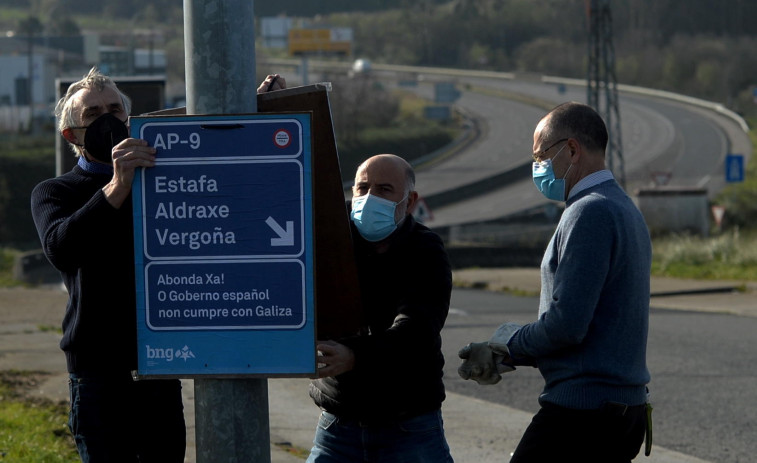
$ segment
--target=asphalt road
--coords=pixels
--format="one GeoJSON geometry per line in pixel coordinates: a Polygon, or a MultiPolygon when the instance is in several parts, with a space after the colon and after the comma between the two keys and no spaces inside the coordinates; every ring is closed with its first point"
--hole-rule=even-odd
{"type": "MultiPolygon", "coordinates": [[[[751,145],[747,135],[731,120],[713,111],[674,101],[622,93],[619,99],[626,190],[633,193],[637,188],[654,186],[659,172],[669,175],[667,186],[706,188],[711,198],[725,186],[723,167],[726,153],[750,153],[751,145]]],[[[463,90],[455,105],[479,120],[481,131],[479,139],[464,151],[429,167],[420,169],[417,174],[417,188],[425,196],[456,188],[510,169],[531,159],[533,129],[547,109],[483,92],[463,90]]],[[[488,193],[451,204],[432,211],[435,218],[427,223],[433,227],[495,219],[546,204],[546,200],[534,189],[530,178],[525,178],[520,183],[504,184],[488,193]]],[[[513,95],[521,95],[547,106],[555,105],[565,101],[586,101],[585,89],[571,86],[563,93],[558,92],[555,85],[540,82],[473,80],[467,83],[475,89],[487,88],[513,95]]],[[[416,91],[429,98],[433,97],[431,84],[420,84],[416,91]]]]}
{"type": "MultiPolygon", "coordinates": [[[[757,318],[718,314],[657,309],[651,311],[648,350],[648,364],[652,377],[650,386],[654,408],[654,444],[709,461],[727,463],[755,462],[757,427],[757,377],[753,365],[757,365],[757,318]]],[[[443,332],[444,352],[447,363],[445,370],[445,384],[448,390],[534,413],[538,410],[537,398],[544,382],[536,369],[524,367],[508,375],[496,386],[483,386],[459,378],[456,371],[458,365],[457,350],[468,342],[487,340],[497,326],[504,321],[527,323],[536,317],[538,302],[536,297],[519,297],[484,291],[456,289],[453,293],[452,308],[443,332]]]]}
{"type": "MultiPolygon", "coordinates": [[[[497,386],[480,387],[473,383],[464,383],[456,374],[456,351],[460,342],[486,338],[503,316],[510,316],[526,322],[530,319],[534,301],[528,298],[501,298],[492,293],[456,289],[453,294],[454,307],[444,332],[448,365],[445,382],[448,388],[448,397],[443,406],[446,433],[456,460],[462,463],[501,462],[514,449],[534,410],[541,379],[535,369],[520,369],[497,386]],[[476,395],[482,392],[489,393],[494,398],[480,401],[476,395]]],[[[50,328],[59,326],[67,296],[59,289],[0,288],[0,370],[31,370],[51,373],[25,391],[32,397],[42,396],[58,401],[66,401],[68,396],[64,357],[57,346],[61,335],[50,328]]],[[[273,444],[286,442],[298,449],[309,449],[318,413],[307,393],[307,379],[302,378],[269,379],[268,389],[271,433],[271,462],[276,463],[295,463],[304,461],[273,444]]],[[[740,460],[720,458],[706,460],[668,448],[658,441],[651,458],[639,457],[639,462],[680,463],[728,462],[740,460]]],[[[195,462],[194,389],[190,380],[185,380],[184,389],[185,415],[188,427],[187,463],[195,462]]],[[[660,434],[660,424],[675,418],[678,404],[664,399],[661,389],[656,424],[660,434]]],[[[682,436],[689,429],[685,427],[676,436],[682,436]]],[[[712,426],[717,428],[720,421],[712,421],[712,426]]],[[[745,441],[750,437],[741,435],[741,439],[745,441]]]]}

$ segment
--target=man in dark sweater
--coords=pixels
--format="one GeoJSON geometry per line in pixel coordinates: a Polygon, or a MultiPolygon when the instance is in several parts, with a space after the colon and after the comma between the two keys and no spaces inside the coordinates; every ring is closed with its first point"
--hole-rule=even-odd
{"type": "Polygon", "coordinates": [[[412,167],[400,157],[384,154],[367,159],[357,170],[351,214],[354,245],[365,319],[365,334],[336,341],[319,341],[319,378],[311,383],[310,396],[323,409],[308,462],[452,462],[444,434],[441,407],[445,394],[442,379],[443,359],[440,332],[447,317],[451,291],[451,270],[441,239],[426,227],[416,222],[410,214],[418,199],[412,167]]]}
{"type": "Polygon", "coordinates": [[[69,425],[83,462],[183,462],[186,443],[180,381],[176,380],[133,381],[130,373],[136,369],[136,306],[131,195],[131,184],[137,167],[153,167],[155,150],[143,140],[127,138],[126,122],[130,111],[130,99],[120,91],[112,80],[93,68],[82,80],[72,84],[55,109],[59,131],[72,146],[78,158],[78,164],[68,173],[41,183],[33,190],[31,201],[32,212],[45,255],[60,273],[70,296],[63,320],[63,336],[60,345],[65,354],[70,378],[71,405],[69,425]]]}

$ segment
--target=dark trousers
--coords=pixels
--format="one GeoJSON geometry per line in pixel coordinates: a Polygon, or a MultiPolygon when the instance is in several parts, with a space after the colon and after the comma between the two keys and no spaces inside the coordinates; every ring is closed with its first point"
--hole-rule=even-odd
{"type": "Polygon", "coordinates": [[[619,406],[607,406],[600,410],[578,410],[566,408],[543,402],[541,409],[534,417],[525,432],[510,461],[512,463],[549,463],[553,462],[612,463],[629,463],[638,453],[645,436],[645,406],[641,405],[624,408],[619,406]]]}
{"type": "Polygon", "coordinates": [[[70,378],[70,403],[69,428],[73,434],[82,463],[183,463],[186,444],[186,434],[180,380],[151,380],[133,381],[128,374],[119,378],[82,377],[72,374],[70,378]]]}

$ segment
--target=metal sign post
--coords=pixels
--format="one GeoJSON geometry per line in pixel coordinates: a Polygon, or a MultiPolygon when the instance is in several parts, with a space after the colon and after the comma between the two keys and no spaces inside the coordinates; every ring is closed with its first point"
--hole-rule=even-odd
{"type": "MultiPolygon", "coordinates": [[[[187,93],[187,114],[240,114],[257,112],[254,15],[254,0],[184,0],[185,62],[187,93]]],[[[270,462],[270,437],[268,417],[267,379],[197,379],[195,383],[195,403],[197,463],[240,461],[270,462]]]]}

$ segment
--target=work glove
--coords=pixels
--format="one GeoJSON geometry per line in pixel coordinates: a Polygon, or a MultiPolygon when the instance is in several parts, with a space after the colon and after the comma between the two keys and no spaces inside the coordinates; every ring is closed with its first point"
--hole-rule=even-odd
{"type": "Polygon", "coordinates": [[[480,385],[490,385],[498,383],[501,379],[501,374],[507,372],[515,370],[513,366],[501,363],[510,357],[506,346],[498,345],[495,350],[486,342],[480,342],[478,343],[470,343],[461,349],[457,354],[463,361],[458,369],[458,373],[464,380],[473,379],[480,385]]]}

